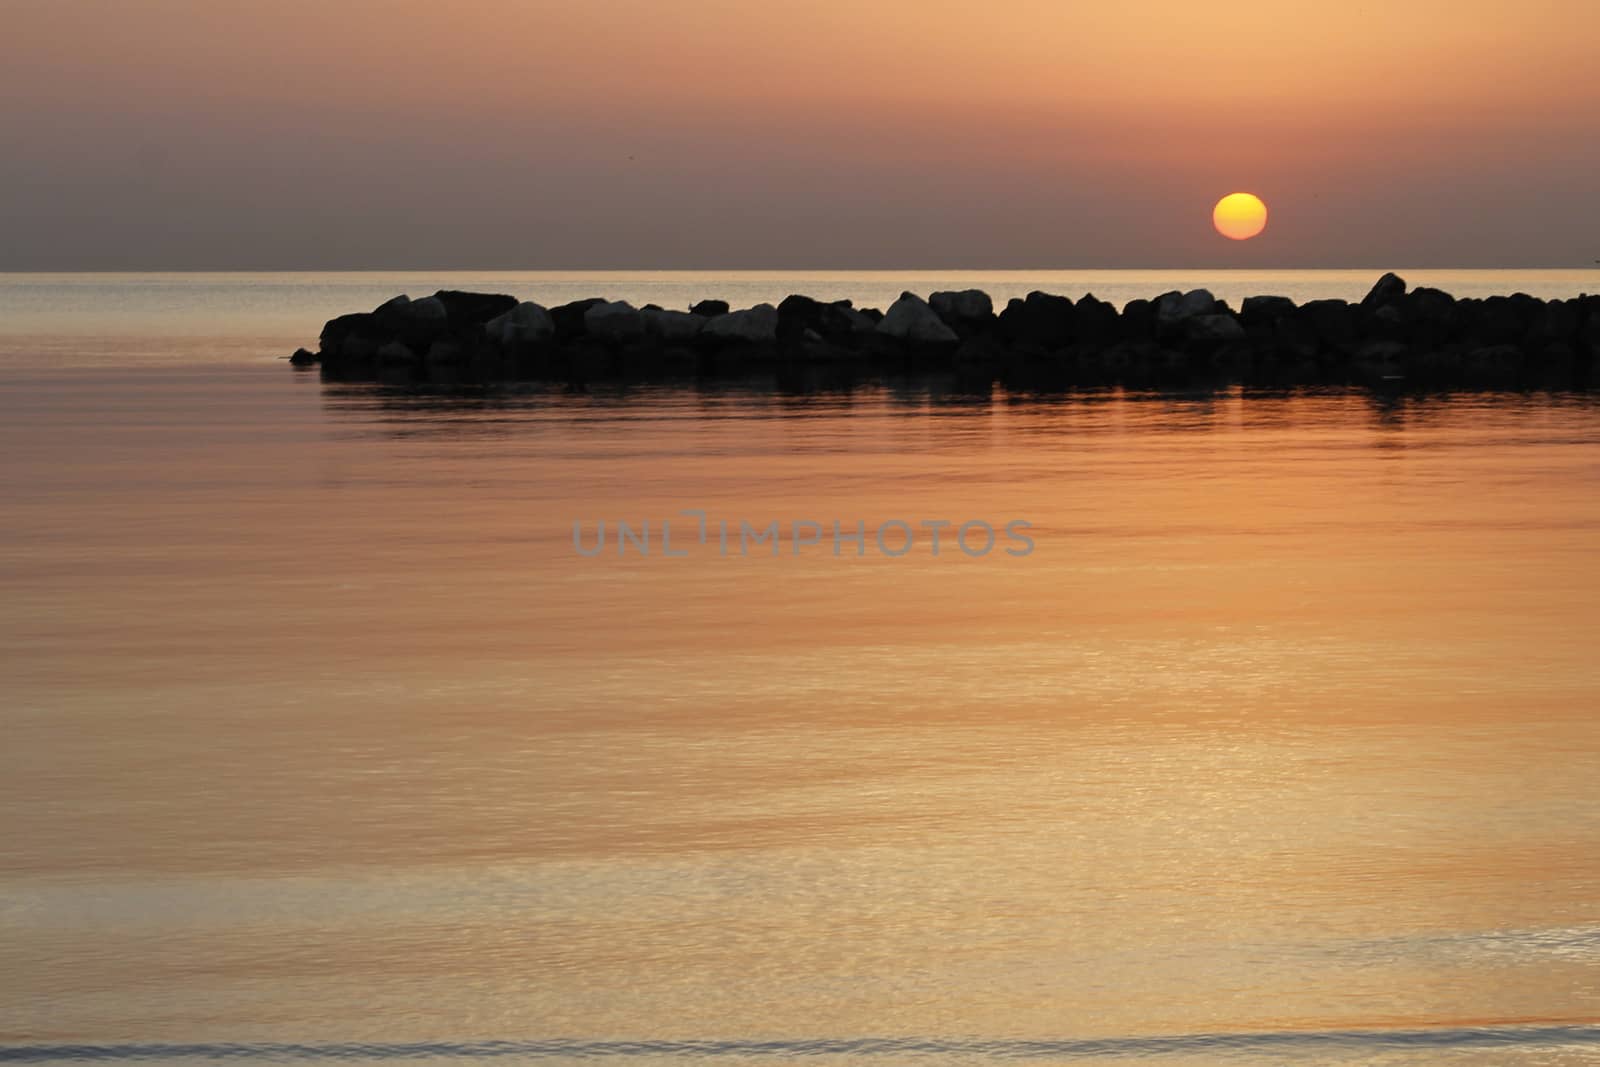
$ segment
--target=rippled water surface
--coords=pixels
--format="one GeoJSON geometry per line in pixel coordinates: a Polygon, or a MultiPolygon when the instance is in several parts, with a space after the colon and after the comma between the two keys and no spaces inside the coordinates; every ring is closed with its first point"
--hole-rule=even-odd
{"type": "MultiPolygon", "coordinates": [[[[148,309],[165,330],[25,329],[0,338],[0,732],[0,1060],[264,1061],[1021,1062],[1600,1063],[1600,403],[1578,394],[1370,395],[1358,392],[1027,395],[949,392],[935,381],[893,381],[813,395],[683,390],[412,393],[322,382],[276,361],[284,335],[248,305],[237,322],[148,309]],[[960,523],[1028,521],[1032,554],[969,556],[949,541],[960,523]],[[580,555],[601,521],[653,525],[651,553],[580,555]],[[717,521],[780,522],[780,552],[719,550],[717,521]],[[912,551],[891,558],[872,533],[895,519],[916,528],[912,551]],[[791,545],[796,520],[826,528],[820,545],[791,545]],[[870,533],[834,552],[832,523],[870,533]],[[935,556],[923,521],[951,521],[935,556]]],[[[0,305],[75,298],[0,288],[0,305]]]]}

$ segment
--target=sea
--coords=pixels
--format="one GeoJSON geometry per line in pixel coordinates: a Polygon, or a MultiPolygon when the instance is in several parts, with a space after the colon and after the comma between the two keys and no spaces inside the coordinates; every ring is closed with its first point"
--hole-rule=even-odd
{"type": "MultiPolygon", "coordinates": [[[[284,361],[332,316],[445,287],[504,292],[550,305],[590,295],[679,307],[712,296],[743,307],[796,292],[883,308],[903,291],[980,287],[1000,301],[1035,289],[1120,302],[1203,285],[1234,303],[1253,293],[1359,299],[1380,271],[0,274],[0,1062],[275,1063],[1164,1064],[1580,1065],[1600,1063],[1600,396],[1566,392],[1374,392],[1339,388],[1025,392],[898,377],[815,391],[699,385],[407,389],[323,380],[284,361]]],[[[1460,296],[1600,292],[1600,271],[1399,271],[1460,296]]]]}

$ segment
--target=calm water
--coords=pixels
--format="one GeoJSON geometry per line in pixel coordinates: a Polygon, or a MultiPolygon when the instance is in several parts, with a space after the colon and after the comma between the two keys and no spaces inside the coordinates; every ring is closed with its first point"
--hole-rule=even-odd
{"type": "MultiPolygon", "coordinates": [[[[675,305],[714,292],[744,303],[797,290],[881,304],[925,277],[279,276],[0,277],[0,737],[0,1060],[447,1062],[451,1059],[975,1064],[1001,1062],[1592,1064],[1600,1055],[1600,401],[1586,394],[951,395],[919,381],[809,396],[704,392],[409,394],[318,381],[277,361],[332,314],[445,284],[487,286],[552,301],[596,292],[675,305]],[[734,522],[1030,521],[1031,555],[932,553],[925,533],[903,558],[823,546],[724,556],[682,516],[672,526],[684,558],[662,557],[658,523],[688,507],[734,522]],[[654,524],[653,554],[580,556],[571,533],[604,520],[654,524]]],[[[1152,274],[970,277],[997,297],[1041,287],[1121,299],[1209,281],[1222,294],[1361,295],[1375,271],[1244,279],[1152,274]]],[[[1586,274],[1412,274],[1456,292],[1599,289],[1586,274]]]]}

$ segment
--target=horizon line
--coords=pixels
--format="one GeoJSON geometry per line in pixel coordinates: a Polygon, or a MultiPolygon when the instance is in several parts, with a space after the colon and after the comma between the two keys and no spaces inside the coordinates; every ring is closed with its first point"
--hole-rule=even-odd
{"type": "Polygon", "coordinates": [[[359,274],[371,273],[456,274],[509,273],[520,274],[860,274],[963,274],[1123,272],[1228,272],[1249,273],[1291,271],[1361,272],[1366,271],[1600,271],[1600,261],[1582,265],[1552,264],[1533,266],[1463,265],[1448,266],[1427,264],[1332,266],[1119,266],[915,267],[542,267],[501,266],[453,267],[377,266],[349,267],[260,267],[0,268],[0,275],[111,274],[359,274]]]}

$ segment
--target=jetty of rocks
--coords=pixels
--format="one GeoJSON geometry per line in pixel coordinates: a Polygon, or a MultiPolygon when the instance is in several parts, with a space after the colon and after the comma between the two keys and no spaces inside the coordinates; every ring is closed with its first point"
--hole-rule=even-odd
{"type": "Polygon", "coordinates": [[[1548,300],[1521,294],[1467,300],[1427,287],[1412,289],[1394,273],[1386,273],[1360,302],[1327,299],[1298,304],[1284,296],[1249,296],[1237,310],[1202,288],[1134,300],[1119,308],[1090,294],[1077,300],[1035,291],[996,311],[989,295],[977,290],[934,292],[926,298],[907,292],[884,311],[793,295],[778,303],[733,310],[723,301],[704,300],[682,311],[593,298],[548,308],[505,295],[444,290],[418,300],[399,295],[371,311],[342,315],[324,325],[318,351],[299,350],[289,359],[298,366],[318,366],[327,380],[430,384],[524,381],[572,383],[692,378],[750,378],[813,366],[869,375],[940,369],[992,381],[1129,384],[1154,387],[1233,382],[1270,385],[1407,383],[1425,387],[1582,388],[1600,378],[1600,295],[1548,300]]]}

